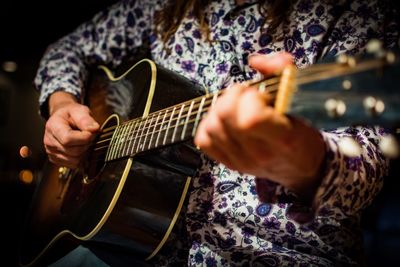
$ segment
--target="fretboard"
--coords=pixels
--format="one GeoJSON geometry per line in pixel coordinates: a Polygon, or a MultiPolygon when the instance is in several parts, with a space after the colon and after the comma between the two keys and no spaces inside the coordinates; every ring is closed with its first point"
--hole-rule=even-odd
{"type": "Polygon", "coordinates": [[[216,100],[220,92],[205,95],[150,114],[144,118],[139,118],[128,121],[120,125],[116,128],[110,143],[106,157],[106,161],[109,161],[129,156],[171,144],[188,140],[194,137],[199,123],[203,117],[216,100]]]}

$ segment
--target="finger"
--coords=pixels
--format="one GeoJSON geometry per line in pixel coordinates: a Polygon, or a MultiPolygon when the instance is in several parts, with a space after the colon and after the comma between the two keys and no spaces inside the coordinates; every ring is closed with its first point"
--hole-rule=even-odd
{"type": "Polygon", "coordinates": [[[253,68],[257,70],[266,75],[269,75],[274,74],[274,75],[278,74],[282,71],[284,67],[288,66],[289,64],[293,64],[293,56],[290,54],[286,52],[281,52],[283,53],[270,54],[266,55],[260,54],[254,54],[249,57],[249,65],[253,68]]]}
{"type": "Polygon", "coordinates": [[[55,138],[54,136],[49,133],[45,134],[44,141],[45,146],[51,151],[54,152],[60,153],[68,157],[68,156],[75,157],[79,157],[85,153],[89,146],[88,145],[70,146],[64,146],[59,143],[55,138]]]}
{"type": "Polygon", "coordinates": [[[215,105],[212,109],[217,115],[220,120],[226,125],[230,125],[230,127],[234,127],[235,117],[238,111],[237,106],[240,96],[247,87],[247,83],[242,83],[240,84],[235,84],[227,88],[224,92],[218,99],[215,105]]]}
{"type": "Polygon", "coordinates": [[[46,124],[46,131],[54,137],[61,146],[67,147],[76,146],[80,146],[89,144],[90,142],[95,136],[92,132],[88,131],[73,130],[68,122],[62,118],[54,118],[49,120],[46,124]]]}
{"type": "Polygon", "coordinates": [[[69,110],[69,114],[71,123],[76,126],[79,130],[85,131],[94,132],[98,131],[100,127],[99,125],[94,119],[91,115],[88,107],[83,105],[77,105],[75,106],[69,110]]]}
{"type": "Polygon", "coordinates": [[[255,90],[246,90],[240,95],[240,100],[237,104],[238,109],[246,112],[238,112],[236,124],[237,124],[237,131],[242,135],[252,135],[258,137],[278,136],[283,133],[291,129],[291,125],[290,121],[287,117],[276,112],[273,107],[270,106],[265,103],[265,96],[255,90]]]}
{"type": "Polygon", "coordinates": [[[246,149],[231,136],[229,136],[228,132],[224,129],[223,124],[219,119],[216,112],[211,112],[200,124],[195,140],[196,143],[207,155],[231,168],[242,171],[251,164],[250,159],[247,155],[246,149]]]}

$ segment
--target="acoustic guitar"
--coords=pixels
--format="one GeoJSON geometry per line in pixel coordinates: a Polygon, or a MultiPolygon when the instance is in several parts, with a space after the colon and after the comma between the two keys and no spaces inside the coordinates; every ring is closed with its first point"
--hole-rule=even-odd
{"type": "MultiPolygon", "coordinates": [[[[156,64],[152,60],[143,59],[116,77],[108,68],[101,66],[90,81],[84,102],[92,109],[96,120],[105,122],[80,167],[76,169],[55,166],[47,161],[36,187],[26,225],[22,233],[20,252],[20,266],[31,266],[40,264],[53,247],[67,238],[80,242],[94,242],[133,253],[144,259],[150,259],[158,253],[168,238],[178,218],[190,188],[191,180],[200,164],[200,151],[193,146],[192,140],[201,119],[223,91],[205,94],[204,88],[156,64]]],[[[341,56],[332,62],[323,62],[301,70],[290,68],[283,71],[282,75],[251,82],[262,91],[275,97],[274,107],[281,112],[304,118],[316,127],[327,129],[342,126],[364,124],[378,124],[392,127],[399,124],[400,99],[397,82],[400,75],[398,60],[395,53],[389,52],[361,58],[341,56]]]]}

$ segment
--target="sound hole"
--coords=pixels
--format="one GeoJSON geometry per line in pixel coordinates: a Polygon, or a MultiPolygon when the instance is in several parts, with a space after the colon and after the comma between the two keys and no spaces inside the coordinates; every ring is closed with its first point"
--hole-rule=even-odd
{"type": "Polygon", "coordinates": [[[105,159],[112,137],[116,127],[118,125],[118,121],[117,117],[113,116],[107,120],[101,128],[100,132],[95,139],[92,144],[88,151],[88,156],[86,164],[84,167],[85,169],[85,173],[83,183],[90,183],[96,178],[103,168],[105,163],[105,159]]]}
{"type": "Polygon", "coordinates": [[[110,117],[110,119],[102,126],[100,131],[94,140],[86,155],[86,159],[83,160],[79,169],[74,170],[72,174],[69,177],[69,184],[65,198],[61,209],[62,213],[70,213],[76,211],[84,204],[98,184],[100,175],[105,165],[105,159],[110,142],[115,129],[118,123],[117,117],[110,117]]]}

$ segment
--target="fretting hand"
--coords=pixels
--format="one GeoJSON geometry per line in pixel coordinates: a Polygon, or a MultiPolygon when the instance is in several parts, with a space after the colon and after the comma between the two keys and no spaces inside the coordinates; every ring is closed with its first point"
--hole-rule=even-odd
{"type": "MultiPolygon", "coordinates": [[[[234,85],[227,89],[219,98],[199,125],[195,138],[195,144],[210,157],[233,169],[277,182],[303,196],[310,196],[318,184],[321,169],[325,155],[325,145],[319,131],[309,126],[300,119],[292,118],[279,114],[269,104],[272,100],[265,94],[260,92],[254,87],[249,87],[245,83],[234,85]]],[[[282,53],[271,56],[257,55],[249,57],[249,65],[264,74],[269,75],[279,72],[286,66],[292,63],[292,57],[286,53],[282,53]]]]}

